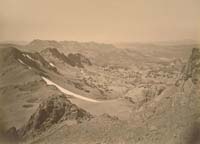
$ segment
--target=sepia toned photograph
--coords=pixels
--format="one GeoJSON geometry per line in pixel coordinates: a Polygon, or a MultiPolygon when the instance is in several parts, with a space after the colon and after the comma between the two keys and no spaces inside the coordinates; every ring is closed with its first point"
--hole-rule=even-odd
{"type": "Polygon", "coordinates": [[[200,144],[200,0],[0,0],[0,144],[200,144]]]}

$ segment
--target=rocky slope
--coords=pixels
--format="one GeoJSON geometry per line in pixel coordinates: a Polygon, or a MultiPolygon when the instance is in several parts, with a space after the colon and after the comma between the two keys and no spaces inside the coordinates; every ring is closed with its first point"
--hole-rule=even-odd
{"type": "Polygon", "coordinates": [[[142,125],[148,128],[147,132],[149,131],[148,135],[143,137],[142,143],[171,143],[169,144],[180,143],[186,144],[195,143],[200,143],[199,136],[200,138],[199,131],[199,123],[200,125],[199,117],[200,113],[199,108],[200,101],[199,100],[200,95],[199,86],[199,71],[200,65],[198,65],[200,58],[200,53],[199,49],[194,48],[190,57],[183,71],[182,76],[179,81],[179,85],[174,86],[163,92],[163,94],[158,97],[156,97],[134,111],[135,116],[133,119],[135,123],[139,122],[138,125],[142,125]]]}

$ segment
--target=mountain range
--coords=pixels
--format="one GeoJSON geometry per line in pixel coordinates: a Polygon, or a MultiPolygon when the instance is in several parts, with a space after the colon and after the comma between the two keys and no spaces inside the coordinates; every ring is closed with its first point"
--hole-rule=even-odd
{"type": "Polygon", "coordinates": [[[107,44],[101,44],[93,42],[83,43],[72,41],[64,41],[60,42],[45,40],[35,40],[26,45],[4,44],[0,44],[0,138],[3,143],[51,144],[70,143],[83,143],[91,144],[95,143],[118,144],[125,143],[156,144],[165,143],[176,144],[181,143],[185,144],[200,143],[199,122],[199,99],[200,93],[199,89],[200,81],[200,50],[192,45],[175,45],[171,46],[139,45],[132,44],[127,46],[107,44]]]}

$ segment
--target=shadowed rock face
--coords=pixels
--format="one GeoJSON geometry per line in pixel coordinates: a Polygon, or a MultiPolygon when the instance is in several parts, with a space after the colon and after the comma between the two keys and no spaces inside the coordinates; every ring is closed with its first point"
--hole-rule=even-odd
{"type": "Polygon", "coordinates": [[[58,96],[51,96],[41,103],[36,111],[30,118],[26,125],[18,130],[17,131],[19,138],[24,138],[37,135],[46,130],[57,123],[60,123],[64,121],[74,121],[75,123],[79,123],[86,120],[89,120],[93,117],[89,113],[84,110],[79,108],[74,104],[72,104],[64,95],[60,95],[58,96]]]}
{"type": "Polygon", "coordinates": [[[67,57],[65,54],[61,53],[55,48],[48,48],[42,51],[41,52],[42,55],[47,56],[47,57],[51,55],[52,56],[55,58],[59,59],[59,60],[68,64],[74,67],[76,66],[82,68],[84,67],[84,64],[88,65],[92,65],[92,64],[89,59],[82,55],[83,54],[77,53],[74,54],[70,53],[67,57]]]}
{"type": "Polygon", "coordinates": [[[51,56],[56,58],[60,60],[61,61],[68,63],[71,61],[64,55],[64,54],[59,52],[56,48],[47,48],[41,51],[41,53],[42,55],[47,56],[47,57],[51,55],[51,56]]]}
{"type": "Polygon", "coordinates": [[[68,57],[72,62],[73,60],[74,65],[80,67],[84,67],[83,63],[84,64],[88,65],[92,65],[92,64],[89,59],[88,59],[84,56],[79,53],[74,54],[70,53],[68,56],[68,57]]]}
{"type": "Polygon", "coordinates": [[[192,78],[193,83],[198,84],[196,83],[200,83],[200,49],[196,48],[195,47],[192,51],[192,54],[189,60],[188,72],[190,77],[192,78]]]}
{"type": "Polygon", "coordinates": [[[196,48],[193,48],[192,52],[188,61],[185,66],[184,66],[182,70],[182,74],[181,76],[176,83],[176,85],[184,84],[187,80],[191,79],[193,84],[199,84],[200,82],[200,49],[196,48]]]}
{"type": "Polygon", "coordinates": [[[186,81],[188,78],[192,78],[192,81],[195,83],[199,82],[200,78],[199,80],[200,76],[200,49],[196,48],[193,48],[192,53],[187,64],[186,65],[183,70],[184,74],[185,77],[184,77],[186,81]]]}

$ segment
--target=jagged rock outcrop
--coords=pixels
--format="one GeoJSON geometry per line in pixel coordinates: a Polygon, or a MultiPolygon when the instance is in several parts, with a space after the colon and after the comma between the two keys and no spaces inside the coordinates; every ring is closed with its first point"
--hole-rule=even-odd
{"type": "Polygon", "coordinates": [[[41,54],[47,59],[51,59],[50,61],[53,59],[51,58],[58,59],[60,61],[61,61],[70,65],[70,66],[83,68],[85,64],[86,65],[92,65],[92,64],[89,59],[82,55],[83,54],[77,53],[73,54],[71,53],[67,55],[69,56],[67,56],[64,54],[60,52],[55,48],[47,48],[43,50],[42,49],[41,54]]]}
{"type": "Polygon", "coordinates": [[[164,85],[147,85],[142,87],[136,88],[127,92],[124,98],[128,100],[133,103],[141,104],[141,105],[145,103],[162,94],[163,92],[166,88],[164,85]]]}
{"type": "Polygon", "coordinates": [[[200,82],[200,49],[197,48],[193,48],[192,53],[186,66],[185,67],[184,72],[185,80],[188,80],[186,79],[191,78],[193,83],[196,84],[200,82]]]}
{"type": "Polygon", "coordinates": [[[191,55],[188,61],[183,68],[181,72],[180,76],[177,81],[176,84],[177,86],[182,85],[182,87],[184,86],[186,81],[191,80],[193,84],[199,84],[200,82],[200,49],[196,48],[193,48],[191,55]]]}
{"type": "Polygon", "coordinates": [[[70,121],[74,123],[81,123],[82,121],[86,121],[90,120],[93,116],[84,110],[78,107],[74,104],[73,104],[68,100],[66,96],[62,95],[53,95],[46,99],[45,101],[41,103],[36,111],[30,118],[26,124],[21,128],[17,130],[17,132],[19,139],[23,139],[32,136],[36,136],[40,134],[48,129],[54,125],[60,123],[64,121],[70,121]]]}
{"type": "Polygon", "coordinates": [[[79,53],[75,53],[75,54],[70,53],[68,56],[68,58],[74,63],[72,64],[78,67],[84,67],[84,64],[88,65],[92,65],[92,64],[89,59],[84,56],[83,55],[79,53]]]}
{"type": "Polygon", "coordinates": [[[49,57],[53,57],[59,60],[64,62],[69,63],[70,60],[62,53],[61,53],[55,48],[47,48],[43,50],[42,49],[41,53],[43,56],[48,58],[49,57]]]}

